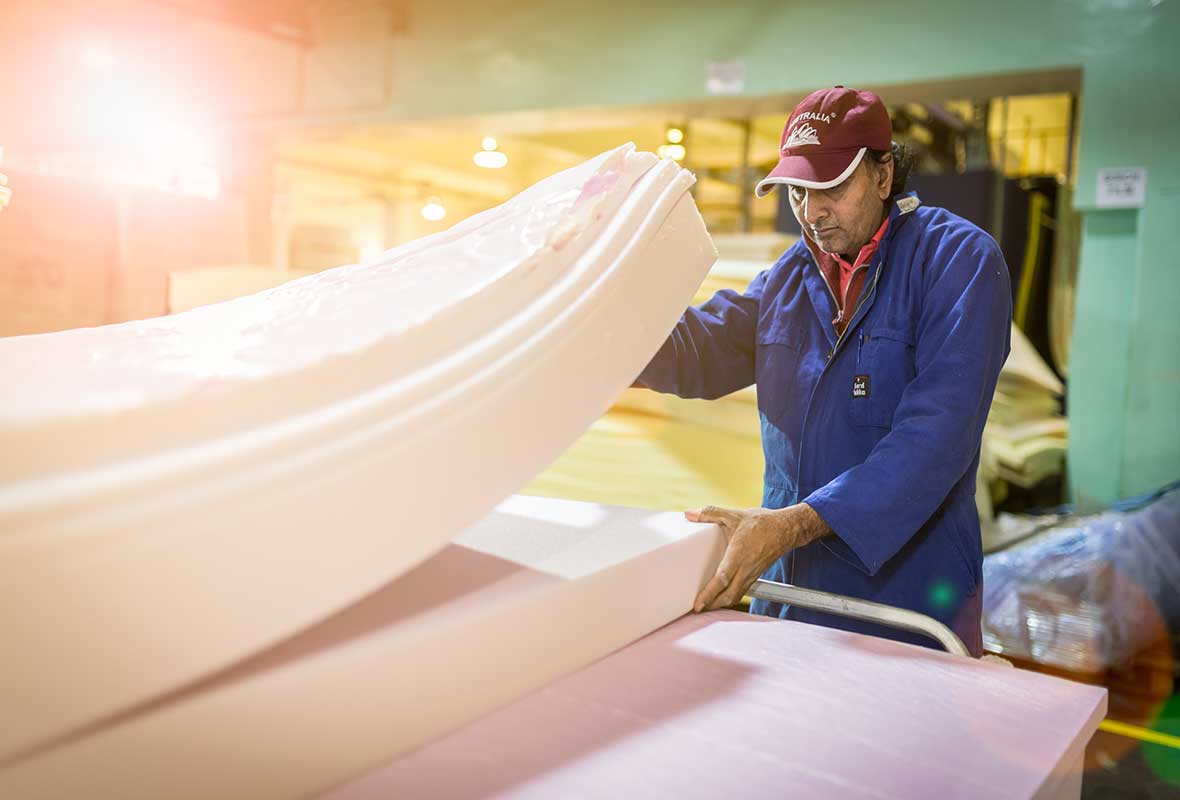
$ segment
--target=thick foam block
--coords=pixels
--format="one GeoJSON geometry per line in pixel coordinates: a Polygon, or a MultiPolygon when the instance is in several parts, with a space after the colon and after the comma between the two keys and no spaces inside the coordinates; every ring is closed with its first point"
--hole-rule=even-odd
{"type": "Polygon", "coordinates": [[[972,798],[1078,799],[1084,748],[1106,713],[1106,689],[919,647],[801,623],[723,611],[684,617],[631,646],[325,796],[320,800],[384,800],[388,798],[515,799],[652,797],[667,798],[731,797],[739,784],[742,796],[804,798],[972,798]]]}
{"type": "Polygon", "coordinates": [[[12,756],[246,657],[354,602],[428,557],[543,468],[604,411],[658,349],[716,256],[688,191],[693,177],[675,164],[625,146],[545,180],[505,204],[371,262],[313,275],[266,292],[158,320],[0,340],[0,369],[8,377],[0,417],[0,631],[4,644],[0,700],[0,758],[12,756]]]}
{"type": "Polygon", "coordinates": [[[599,658],[684,614],[720,559],[725,541],[716,526],[688,524],[680,515],[516,496],[428,561],[349,609],[241,664],[74,737],[0,768],[0,796],[26,798],[288,798],[323,790],[389,758],[410,751],[599,658]]]}

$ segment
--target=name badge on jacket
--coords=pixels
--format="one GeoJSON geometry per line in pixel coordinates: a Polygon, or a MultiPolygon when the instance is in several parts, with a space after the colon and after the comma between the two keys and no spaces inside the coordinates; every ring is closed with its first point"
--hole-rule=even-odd
{"type": "Polygon", "coordinates": [[[852,395],[853,398],[866,398],[870,396],[870,375],[856,375],[853,380],[852,395]]]}

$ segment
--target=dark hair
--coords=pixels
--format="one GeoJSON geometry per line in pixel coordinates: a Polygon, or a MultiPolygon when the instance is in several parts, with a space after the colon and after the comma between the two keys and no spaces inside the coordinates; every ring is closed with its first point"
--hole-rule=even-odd
{"type": "Polygon", "coordinates": [[[882,150],[870,149],[867,154],[878,164],[886,163],[891,155],[894,164],[892,182],[890,190],[891,197],[904,193],[906,184],[914,162],[912,151],[906,144],[893,141],[889,152],[882,150]]]}

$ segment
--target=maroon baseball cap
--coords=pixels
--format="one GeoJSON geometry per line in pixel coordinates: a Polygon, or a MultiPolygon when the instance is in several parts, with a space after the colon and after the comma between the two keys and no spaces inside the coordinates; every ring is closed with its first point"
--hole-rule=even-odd
{"type": "Polygon", "coordinates": [[[762,197],[778,184],[798,185],[809,188],[824,189],[834,187],[849,177],[863,158],[867,149],[888,151],[891,146],[892,129],[889,114],[881,100],[875,93],[837,87],[815,91],[796,106],[782,132],[779,163],[756,187],[756,195],[762,197]]]}

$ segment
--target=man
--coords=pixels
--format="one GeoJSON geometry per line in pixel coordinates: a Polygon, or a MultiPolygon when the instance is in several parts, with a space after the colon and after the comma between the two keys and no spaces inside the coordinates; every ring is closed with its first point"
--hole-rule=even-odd
{"type": "MultiPolygon", "coordinates": [[[[889,114],[876,94],[837,87],[812,93],[795,108],[783,130],[779,164],[756,188],[760,196],[781,184],[804,234],[770,269],[757,276],[744,294],[723,290],[699,308],[690,308],[636,383],[685,397],[716,398],[756,382],[765,460],[763,508],[746,510],[710,508],[685,514],[690,520],[721,524],[729,542],[719,568],[694,602],[697,612],[735,604],[758,576],[928,613],[951,627],[975,656],[981,655],[981,535],[973,497],[982,431],[999,372],[1007,355],[1011,305],[1007,268],[995,240],[974,225],[942,209],[922,207],[914,194],[903,194],[905,171],[897,168],[889,114]]],[[[845,618],[755,600],[752,612],[822,624],[932,646],[924,637],[845,618]]]]}

